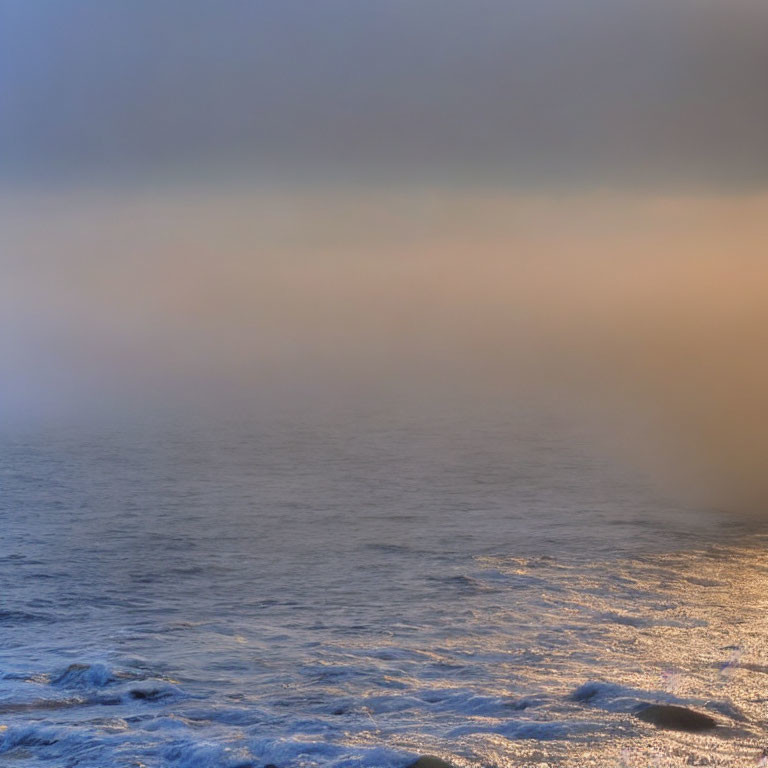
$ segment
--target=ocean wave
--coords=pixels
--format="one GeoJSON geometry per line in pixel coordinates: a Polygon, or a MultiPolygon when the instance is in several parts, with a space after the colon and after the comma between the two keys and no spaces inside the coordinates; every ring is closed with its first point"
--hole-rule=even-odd
{"type": "Polygon", "coordinates": [[[51,684],[58,687],[69,689],[102,688],[116,681],[116,677],[112,669],[105,664],[101,663],[88,664],[84,663],[74,663],[52,678],[51,684]]]}
{"type": "Polygon", "coordinates": [[[259,764],[273,764],[279,766],[299,765],[303,768],[386,768],[403,768],[414,760],[416,755],[402,751],[381,747],[349,746],[326,742],[313,742],[290,738],[268,738],[252,741],[250,749],[259,764]]]}
{"type": "Polygon", "coordinates": [[[589,681],[579,686],[570,696],[573,701],[586,704],[617,713],[631,713],[638,710],[649,701],[662,701],[666,703],[684,703],[682,699],[663,691],[647,691],[609,682],[589,681]]]}
{"type": "Polygon", "coordinates": [[[29,724],[9,727],[0,732],[0,753],[4,753],[20,747],[44,747],[57,744],[65,734],[65,730],[59,727],[36,724],[29,724]]]}
{"type": "Polygon", "coordinates": [[[600,723],[585,723],[577,721],[545,721],[523,720],[508,720],[491,725],[471,723],[454,729],[448,735],[453,738],[482,733],[499,735],[510,740],[516,740],[533,739],[542,741],[566,739],[589,732],[600,730],[600,723]]]}
{"type": "Polygon", "coordinates": [[[10,625],[23,624],[34,622],[51,623],[56,620],[53,616],[46,614],[17,610],[0,609],[0,624],[6,624],[10,625]]]}

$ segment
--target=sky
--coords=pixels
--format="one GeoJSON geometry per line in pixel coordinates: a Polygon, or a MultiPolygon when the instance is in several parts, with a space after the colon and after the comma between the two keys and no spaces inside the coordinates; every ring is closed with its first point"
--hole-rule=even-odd
{"type": "Polygon", "coordinates": [[[768,11],[763,0],[214,0],[1,0],[0,5],[1,172],[4,183],[166,179],[195,180],[239,176],[250,182],[468,184],[512,186],[634,186],[731,189],[761,186],[768,171],[764,140],[768,114],[766,26],[768,11]]]}
{"type": "Polygon", "coordinates": [[[768,332],[768,150],[768,5],[759,0],[81,0],[0,0],[0,360],[0,415],[5,421],[209,408],[403,402],[538,399],[565,404],[590,419],[630,456],[706,490],[707,502],[752,510],[768,500],[761,446],[768,427],[768,366],[763,361],[768,332]]]}

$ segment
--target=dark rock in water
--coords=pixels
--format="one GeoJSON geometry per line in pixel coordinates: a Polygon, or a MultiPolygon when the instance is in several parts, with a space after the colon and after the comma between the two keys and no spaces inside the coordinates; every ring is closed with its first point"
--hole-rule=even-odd
{"type": "Polygon", "coordinates": [[[440,758],[433,756],[422,756],[407,767],[410,768],[454,768],[453,766],[440,758]]]}
{"type": "Polygon", "coordinates": [[[582,702],[588,702],[596,696],[604,686],[600,683],[594,682],[589,682],[580,686],[571,694],[571,698],[575,701],[582,702]]]}
{"type": "Polygon", "coordinates": [[[639,719],[652,724],[660,728],[692,732],[707,730],[717,727],[717,721],[708,715],[681,706],[661,704],[649,704],[644,706],[635,714],[639,719]]]}
{"type": "Polygon", "coordinates": [[[166,697],[169,695],[168,691],[160,689],[133,689],[128,692],[131,698],[139,700],[156,701],[166,697]]]}

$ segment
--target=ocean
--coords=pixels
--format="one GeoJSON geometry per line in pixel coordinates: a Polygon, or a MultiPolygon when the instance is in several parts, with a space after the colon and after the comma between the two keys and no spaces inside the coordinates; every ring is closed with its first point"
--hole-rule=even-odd
{"type": "Polygon", "coordinates": [[[578,429],[552,418],[481,408],[468,412],[436,408],[420,413],[371,408],[344,412],[307,408],[305,412],[263,413],[235,419],[137,420],[132,423],[17,427],[3,432],[0,455],[0,765],[63,768],[314,768],[404,768],[421,754],[439,755],[459,767],[763,765],[768,697],[768,537],[756,523],[672,499],[642,472],[595,451],[578,429]],[[635,716],[643,701],[675,703],[713,715],[719,727],[700,734],[658,729],[635,716]]]}

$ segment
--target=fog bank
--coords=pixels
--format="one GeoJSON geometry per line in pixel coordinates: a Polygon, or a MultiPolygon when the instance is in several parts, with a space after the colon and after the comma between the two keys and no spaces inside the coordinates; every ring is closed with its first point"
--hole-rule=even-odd
{"type": "Polygon", "coordinates": [[[594,195],[552,198],[479,192],[355,190],[265,192],[249,189],[210,192],[177,189],[149,194],[133,192],[4,198],[1,223],[6,237],[0,293],[4,371],[1,396],[4,419],[105,416],[143,412],[253,410],[374,404],[421,408],[431,403],[519,403],[521,408],[565,408],[594,426],[596,432],[634,461],[648,461],[661,477],[710,504],[760,511],[768,499],[762,447],[767,429],[768,365],[763,354],[768,326],[767,277],[761,246],[768,235],[768,197],[677,198],[594,195]]]}

